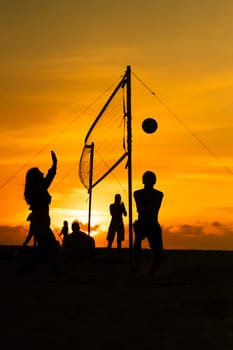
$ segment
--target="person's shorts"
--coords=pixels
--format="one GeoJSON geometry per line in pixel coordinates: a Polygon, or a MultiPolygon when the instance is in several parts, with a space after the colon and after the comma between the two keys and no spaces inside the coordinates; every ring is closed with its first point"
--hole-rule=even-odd
{"type": "Polygon", "coordinates": [[[119,222],[112,221],[110,224],[108,231],[107,238],[108,241],[113,241],[115,237],[116,233],[117,235],[117,241],[123,241],[124,239],[124,226],[123,222],[117,221],[119,222]]]}
{"type": "Polygon", "coordinates": [[[135,237],[136,242],[138,240],[140,241],[145,239],[146,237],[148,240],[149,244],[152,249],[162,249],[163,246],[162,241],[162,231],[161,226],[157,222],[152,224],[147,222],[141,222],[138,220],[136,220],[133,225],[134,229],[135,237]]]}

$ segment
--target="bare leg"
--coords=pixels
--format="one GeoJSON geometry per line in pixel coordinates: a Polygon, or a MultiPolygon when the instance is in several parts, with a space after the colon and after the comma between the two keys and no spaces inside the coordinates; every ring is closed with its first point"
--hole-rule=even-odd
{"type": "Polygon", "coordinates": [[[141,240],[137,238],[136,237],[134,244],[134,260],[135,268],[134,266],[135,273],[139,273],[141,260],[141,240]]]}
{"type": "Polygon", "coordinates": [[[107,248],[110,250],[112,246],[112,244],[113,242],[109,240],[108,243],[107,248]]]}
{"type": "Polygon", "coordinates": [[[118,240],[117,243],[117,249],[119,255],[121,251],[121,240],[118,240]]]}

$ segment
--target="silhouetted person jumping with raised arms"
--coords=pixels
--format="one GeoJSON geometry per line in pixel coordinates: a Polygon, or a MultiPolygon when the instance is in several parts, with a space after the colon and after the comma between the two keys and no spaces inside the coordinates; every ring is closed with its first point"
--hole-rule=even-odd
{"type": "Polygon", "coordinates": [[[51,196],[48,191],[48,189],[52,182],[56,174],[57,163],[57,159],[55,153],[51,150],[52,165],[45,176],[38,168],[32,168],[27,171],[26,178],[24,194],[25,199],[31,211],[30,215],[28,217],[28,221],[30,221],[30,226],[28,235],[23,245],[24,246],[28,243],[33,236],[37,244],[40,258],[45,259],[53,263],[56,255],[57,249],[58,244],[52,231],[50,225],[49,206],[51,202],[51,196]]]}
{"type": "Polygon", "coordinates": [[[134,197],[138,214],[138,219],[134,223],[135,240],[134,243],[135,271],[137,274],[140,269],[141,245],[143,239],[147,238],[151,249],[153,253],[153,260],[150,272],[152,274],[159,268],[162,258],[163,249],[162,236],[162,232],[161,227],[158,221],[158,216],[163,197],[163,193],[153,188],[156,182],[156,175],[150,171],[146,171],[143,175],[142,180],[144,185],[144,189],[136,190],[134,193],[134,197]]]}
{"type": "Polygon", "coordinates": [[[111,216],[112,216],[108,231],[107,237],[108,245],[108,249],[111,249],[115,236],[116,233],[117,235],[117,248],[119,252],[121,248],[121,243],[124,239],[124,230],[123,215],[126,216],[127,214],[124,203],[121,201],[121,197],[120,194],[116,194],[114,203],[112,203],[109,207],[111,216]]]}

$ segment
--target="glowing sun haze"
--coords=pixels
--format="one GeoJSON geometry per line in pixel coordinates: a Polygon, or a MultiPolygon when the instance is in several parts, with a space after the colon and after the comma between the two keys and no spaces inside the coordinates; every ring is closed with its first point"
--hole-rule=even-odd
{"type": "MultiPolygon", "coordinates": [[[[32,2],[24,0],[11,0],[0,3],[0,38],[1,56],[0,103],[1,134],[0,163],[1,167],[0,182],[1,197],[0,244],[19,244],[24,238],[28,209],[23,197],[25,175],[28,168],[37,166],[45,173],[51,164],[50,149],[54,149],[58,158],[58,171],[50,190],[52,197],[51,209],[52,227],[59,231],[64,221],[80,220],[85,225],[87,221],[88,195],[78,177],[78,164],[85,136],[93,120],[129,64],[132,68],[133,166],[133,189],[141,187],[141,175],[147,169],[157,172],[157,187],[165,193],[159,220],[164,228],[165,247],[197,249],[233,249],[233,221],[232,217],[233,173],[233,105],[232,101],[233,81],[233,5],[232,1],[193,0],[189,1],[173,0],[159,2],[152,0],[137,1],[133,3],[129,0],[110,2],[106,0],[92,1],[81,0],[32,2]],[[156,118],[159,129],[152,135],[143,132],[141,126],[143,120],[149,117],[156,118]],[[137,79],[141,79],[146,87],[137,79]]],[[[98,244],[103,245],[110,217],[108,208],[116,193],[121,193],[123,200],[127,205],[127,174],[124,161],[116,170],[93,190],[93,218],[98,244]]]]}

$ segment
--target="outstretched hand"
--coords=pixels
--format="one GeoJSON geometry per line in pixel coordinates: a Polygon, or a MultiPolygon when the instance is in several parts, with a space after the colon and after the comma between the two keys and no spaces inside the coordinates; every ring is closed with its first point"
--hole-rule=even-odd
{"type": "Polygon", "coordinates": [[[58,164],[57,163],[57,158],[55,153],[52,149],[51,154],[52,160],[54,165],[58,164]]]}

